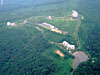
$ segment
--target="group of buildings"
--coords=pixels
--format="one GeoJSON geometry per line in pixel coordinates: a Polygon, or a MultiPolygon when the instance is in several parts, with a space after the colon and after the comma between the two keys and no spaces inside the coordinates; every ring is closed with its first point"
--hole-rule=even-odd
{"type": "Polygon", "coordinates": [[[75,49],[75,45],[72,45],[65,41],[63,41],[63,45],[65,46],[67,50],[74,50],[75,49]]]}
{"type": "MultiPolygon", "coordinates": [[[[64,40],[62,44],[66,47],[67,50],[75,50],[75,45],[72,45],[65,41],[64,40]]],[[[79,19],[79,13],[77,11],[73,10],[72,11],[72,16],[71,14],[72,19],[76,20],[79,19]]],[[[68,52],[71,53],[71,51],[68,52]]]]}
{"type": "Polygon", "coordinates": [[[38,24],[38,25],[50,30],[57,33],[66,35],[68,32],[64,32],[61,30],[60,30],[54,26],[45,22],[44,22],[40,24],[38,24]]]}
{"type": "MultiPolygon", "coordinates": [[[[76,10],[72,10],[72,16],[71,14],[72,19],[78,19],[79,18],[79,14],[76,10]]],[[[47,18],[48,20],[52,20],[52,16],[48,16],[47,18]]],[[[83,17],[82,16],[82,18],[83,18],[83,17]]]]}
{"type": "Polygon", "coordinates": [[[17,26],[15,22],[11,23],[12,22],[7,22],[7,26],[17,26]]]}
{"type": "MultiPolygon", "coordinates": [[[[45,22],[44,22],[40,24],[37,24],[45,28],[49,29],[54,32],[56,32],[62,34],[63,34],[63,31],[60,30],[54,26],[45,22]]],[[[75,49],[75,45],[72,45],[65,41],[64,40],[62,44],[66,47],[67,50],[74,50],[75,49]]],[[[72,19],[76,20],[79,19],[79,13],[77,12],[78,11],[72,10],[72,16],[71,14],[72,19]]],[[[47,19],[52,20],[52,17],[50,16],[48,16],[47,19]]]]}
{"type": "MultiPolygon", "coordinates": [[[[45,22],[44,22],[40,24],[38,24],[38,25],[50,30],[57,33],[62,34],[67,34],[69,32],[64,32],[60,30],[54,26],[45,22]]],[[[72,45],[65,41],[63,41],[63,45],[65,46],[67,50],[71,50],[69,49],[74,50],[75,49],[75,45],[72,45]]],[[[79,15],[77,11],[73,10],[72,13],[71,17],[72,15],[72,19],[78,19],[79,17],[79,15]]],[[[15,22],[11,23],[12,22],[7,22],[7,26],[17,26],[15,22]]],[[[50,16],[46,17],[50,20],[52,20],[52,17],[50,16]]],[[[27,23],[27,20],[25,20],[24,23],[27,23]]]]}

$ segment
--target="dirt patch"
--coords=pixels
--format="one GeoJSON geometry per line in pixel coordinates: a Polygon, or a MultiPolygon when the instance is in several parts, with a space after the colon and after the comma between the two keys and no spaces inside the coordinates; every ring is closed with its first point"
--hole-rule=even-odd
{"type": "Polygon", "coordinates": [[[64,54],[59,50],[55,50],[55,54],[56,53],[62,57],[64,57],[64,54]]]}
{"type": "Polygon", "coordinates": [[[75,59],[73,61],[73,69],[76,69],[79,64],[88,60],[88,55],[85,53],[81,51],[79,51],[74,53],[71,55],[75,56],[75,59]]]}
{"type": "Polygon", "coordinates": [[[43,32],[42,28],[41,30],[37,25],[36,28],[36,29],[42,32],[43,32]]]}

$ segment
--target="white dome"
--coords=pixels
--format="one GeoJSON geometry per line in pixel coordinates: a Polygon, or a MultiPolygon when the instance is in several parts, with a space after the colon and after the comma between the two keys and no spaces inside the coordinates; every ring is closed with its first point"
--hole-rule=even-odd
{"type": "Polygon", "coordinates": [[[11,23],[9,22],[7,22],[7,25],[11,25],[11,23]]]}

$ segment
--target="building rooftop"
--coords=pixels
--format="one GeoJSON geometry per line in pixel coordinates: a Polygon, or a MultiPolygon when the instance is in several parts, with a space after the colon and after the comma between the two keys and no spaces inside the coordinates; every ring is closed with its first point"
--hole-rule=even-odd
{"type": "Polygon", "coordinates": [[[63,45],[67,48],[65,49],[70,49],[74,50],[75,49],[75,45],[70,45],[68,42],[64,41],[63,40],[63,45]]]}
{"type": "Polygon", "coordinates": [[[74,10],[72,12],[72,17],[78,17],[78,12],[74,10]]]}
{"type": "Polygon", "coordinates": [[[16,23],[15,22],[11,23],[12,22],[7,22],[7,26],[16,26],[16,23]]]}

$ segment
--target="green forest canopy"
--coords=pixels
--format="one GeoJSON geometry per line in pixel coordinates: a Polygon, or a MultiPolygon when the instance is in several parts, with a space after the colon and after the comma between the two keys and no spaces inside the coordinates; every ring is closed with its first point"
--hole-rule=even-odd
{"type": "Polygon", "coordinates": [[[37,30],[33,27],[25,26],[21,26],[13,28],[10,28],[6,27],[6,22],[10,21],[13,22],[13,21],[18,22],[27,18],[34,16],[40,16],[38,15],[47,16],[49,15],[54,16],[65,16],[71,12],[74,8],[76,10],[84,16],[84,21],[83,19],[78,34],[81,41],[82,45],[84,48],[84,50],[88,51],[91,56],[91,57],[88,62],[83,63],[75,70],[74,75],[99,75],[100,73],[100,50],[99,52],[100,46],[100,38],[100,32],[100,24],[100,13],[99,15],[100,9],[100,1],[98,0],[96,0],[94,3],[94,0],[87,1],[87,0],[42,0],[43,1],[37,0],[29,0],[31,1],[23,0],[5,0],[4,3],[4,5],[0,6],[0,74],[3,75],[11,75],[15,74],[17,75],[22,74],[26,74],[33,75],[31,74],[38,75],[45,75],[49,74],[60,75],[70,74],[71,67],[72,67],[71,63],[72,59],[72,56],[68,55],[66,58],[66,60],[61,58],[53,53],[51,52],[52,56],[53,54],[53,59],[51,56],[51,58],[46,57],[45,52],[45,50],[47,54],[49,50],[55,49],[58,47],[52,45],[48,43],[47,39],[44,39],[42,34],[37,30]],[[95,60],[95,61],[93,64],[92,61],[95,60]]]}

